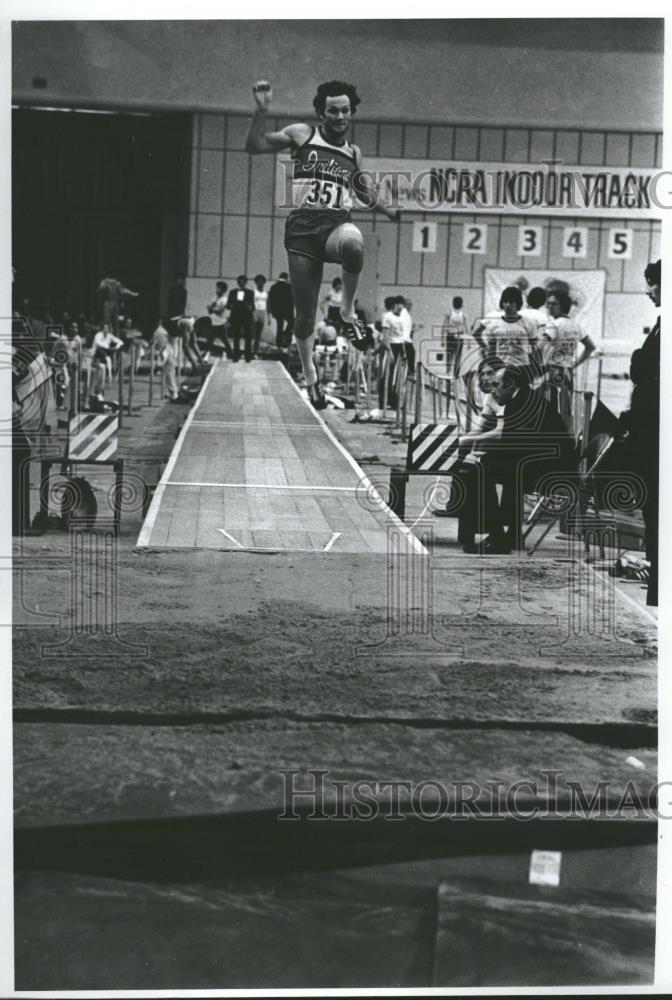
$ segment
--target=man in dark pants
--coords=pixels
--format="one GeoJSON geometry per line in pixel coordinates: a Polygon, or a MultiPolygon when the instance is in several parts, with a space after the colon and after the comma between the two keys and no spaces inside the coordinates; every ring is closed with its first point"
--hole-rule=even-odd
{"type": "Polygon", "coordinates": [[[571,472],[576,464],[574,442],[557,411],[552,408],[541,391],[530,389],[528,372],[523,367],[501,366],[494,377],[492,387],[493,400],[503,408],[503,415],[494,428],[460,436],[461,449],[477,448],[461,465],[460,472],[466,492],[460,524],[460,539],[465,542],[465,552],[483,554],[506,554],[521,545],[520,530],[520,510],[523,492],[535,490],[540,480],[549,474],[571,472]],[[473,544],[473,536],[478,531],[486,531],[489,535],[479,544],[473,544]],[[498,483],[502,487],[501,500],[497,492],[498,483]]]}
{"type": "Polygon", "coordinates": [[[288,348],[291,342],[294,313],[294,307],[292,291],[287,272],[282,272],[269,291],[268,300],[268,312],[276,321],[276,346],[284,350],[288,348]]]}
{"type": "Polygon", "coordinates": [[[237,279],[238,288],[230,290],[226,307],[229,314],[229,325],[230,333],[233,343],[233,361],[238,361],[240,357],[240,341],[241,333],[244,338],[244,356],[246,362],[250,362],[252,357],[253,318],[254,310],[254,294],[252,290],[245,287],[248,281],[247,275],[240,275],[237,279]]]}
{"type": "MultiPolygon", "coordinates": [[[[633,464],[633,470],[644,480],[646,495],[642,510],[645,524],[646,544],[646,556],[650,563],[649,581],[647,591],[647,605],[658,606],[658,560],[660,397],[660,316],[640,349],[635,350],[631,357],[630,376],[633,386],[629,413],[624,418],[629,434],[629,450],[633,464]]],[[[657,308],[661,306],[661,260],[648,265],[644,273],[648,288],[646,293],[657,308]]]]}

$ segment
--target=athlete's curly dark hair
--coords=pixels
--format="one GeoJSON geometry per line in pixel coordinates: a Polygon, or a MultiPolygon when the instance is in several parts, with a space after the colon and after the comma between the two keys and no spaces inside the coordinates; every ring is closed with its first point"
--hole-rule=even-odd
{"type": "Polygon", "coordinates": [[[324,114],[325,110],[327,97],[335,97],[344,95],[348,97],[350,104],[351,113],[354,114],[361,101],[355,86],[339,80],[333,80],[320,84],[317,89],[317,92],[313,100],[313,105],[318,115],[324,114]]]}

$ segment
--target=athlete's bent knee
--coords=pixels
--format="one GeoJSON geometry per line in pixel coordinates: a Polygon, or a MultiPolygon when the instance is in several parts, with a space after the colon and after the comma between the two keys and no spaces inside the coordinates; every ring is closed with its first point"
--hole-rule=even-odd
{"type": "Polygon", "coordinates": [[[344,238],[341,244],[341,257],[343,265],[347,270],[357,274],[362,270],[363,264],[363,241],[361,237],[353,234],[344,238]]]}

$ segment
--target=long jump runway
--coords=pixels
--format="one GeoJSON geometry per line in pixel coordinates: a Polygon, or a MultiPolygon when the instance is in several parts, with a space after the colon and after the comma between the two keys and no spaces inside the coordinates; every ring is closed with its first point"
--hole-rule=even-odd
{"type": "Polygon", "coordinates": [[[302,395],[280,362],[231,364],[216,362],[209,374],[179,436],[152,501],[136,544],[144,548],[195,548],[257,551],[374,552],[388,552],[388,527],[404,538],[408,554],[425,552],[423,546],[382,501],[367,477],[302,395]]]}

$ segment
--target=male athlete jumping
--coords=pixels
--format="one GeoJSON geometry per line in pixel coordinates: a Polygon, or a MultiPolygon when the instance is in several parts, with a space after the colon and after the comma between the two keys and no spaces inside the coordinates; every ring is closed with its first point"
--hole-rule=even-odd
{"type": "Polygon", "coordinates": [[[320,387],[313,359],[315,320],[325,261],[342,265],[343,295],[340,311],[343,322],[341,333],[359,350],[365,351],[371,343],[369,331],[354,312],[354,302],[363,262],[363,236],[350,219],[353,188],[366,207],[380,210],[391,219],[399,219],[399,213],[382,204],[371,178],[362,172],[361,153],[358,147],[347,142],[351,119],[361,101],[355,87],[339,80],[319,85],[313,104],[320,122],[318,128],[299,122],[276,132],[266,132],[266,113],[273,97],[269,82],[259,80],[252,89],[257,106],[247,135],[246,148],[249,154],[273,153],[290,148],[293,162],[292,209],[286,221],[285,246],[288,252],[290,277],[296,312],[294,331],[311,402],[316,409],[324,409],[327,404],[320,387]]]}

